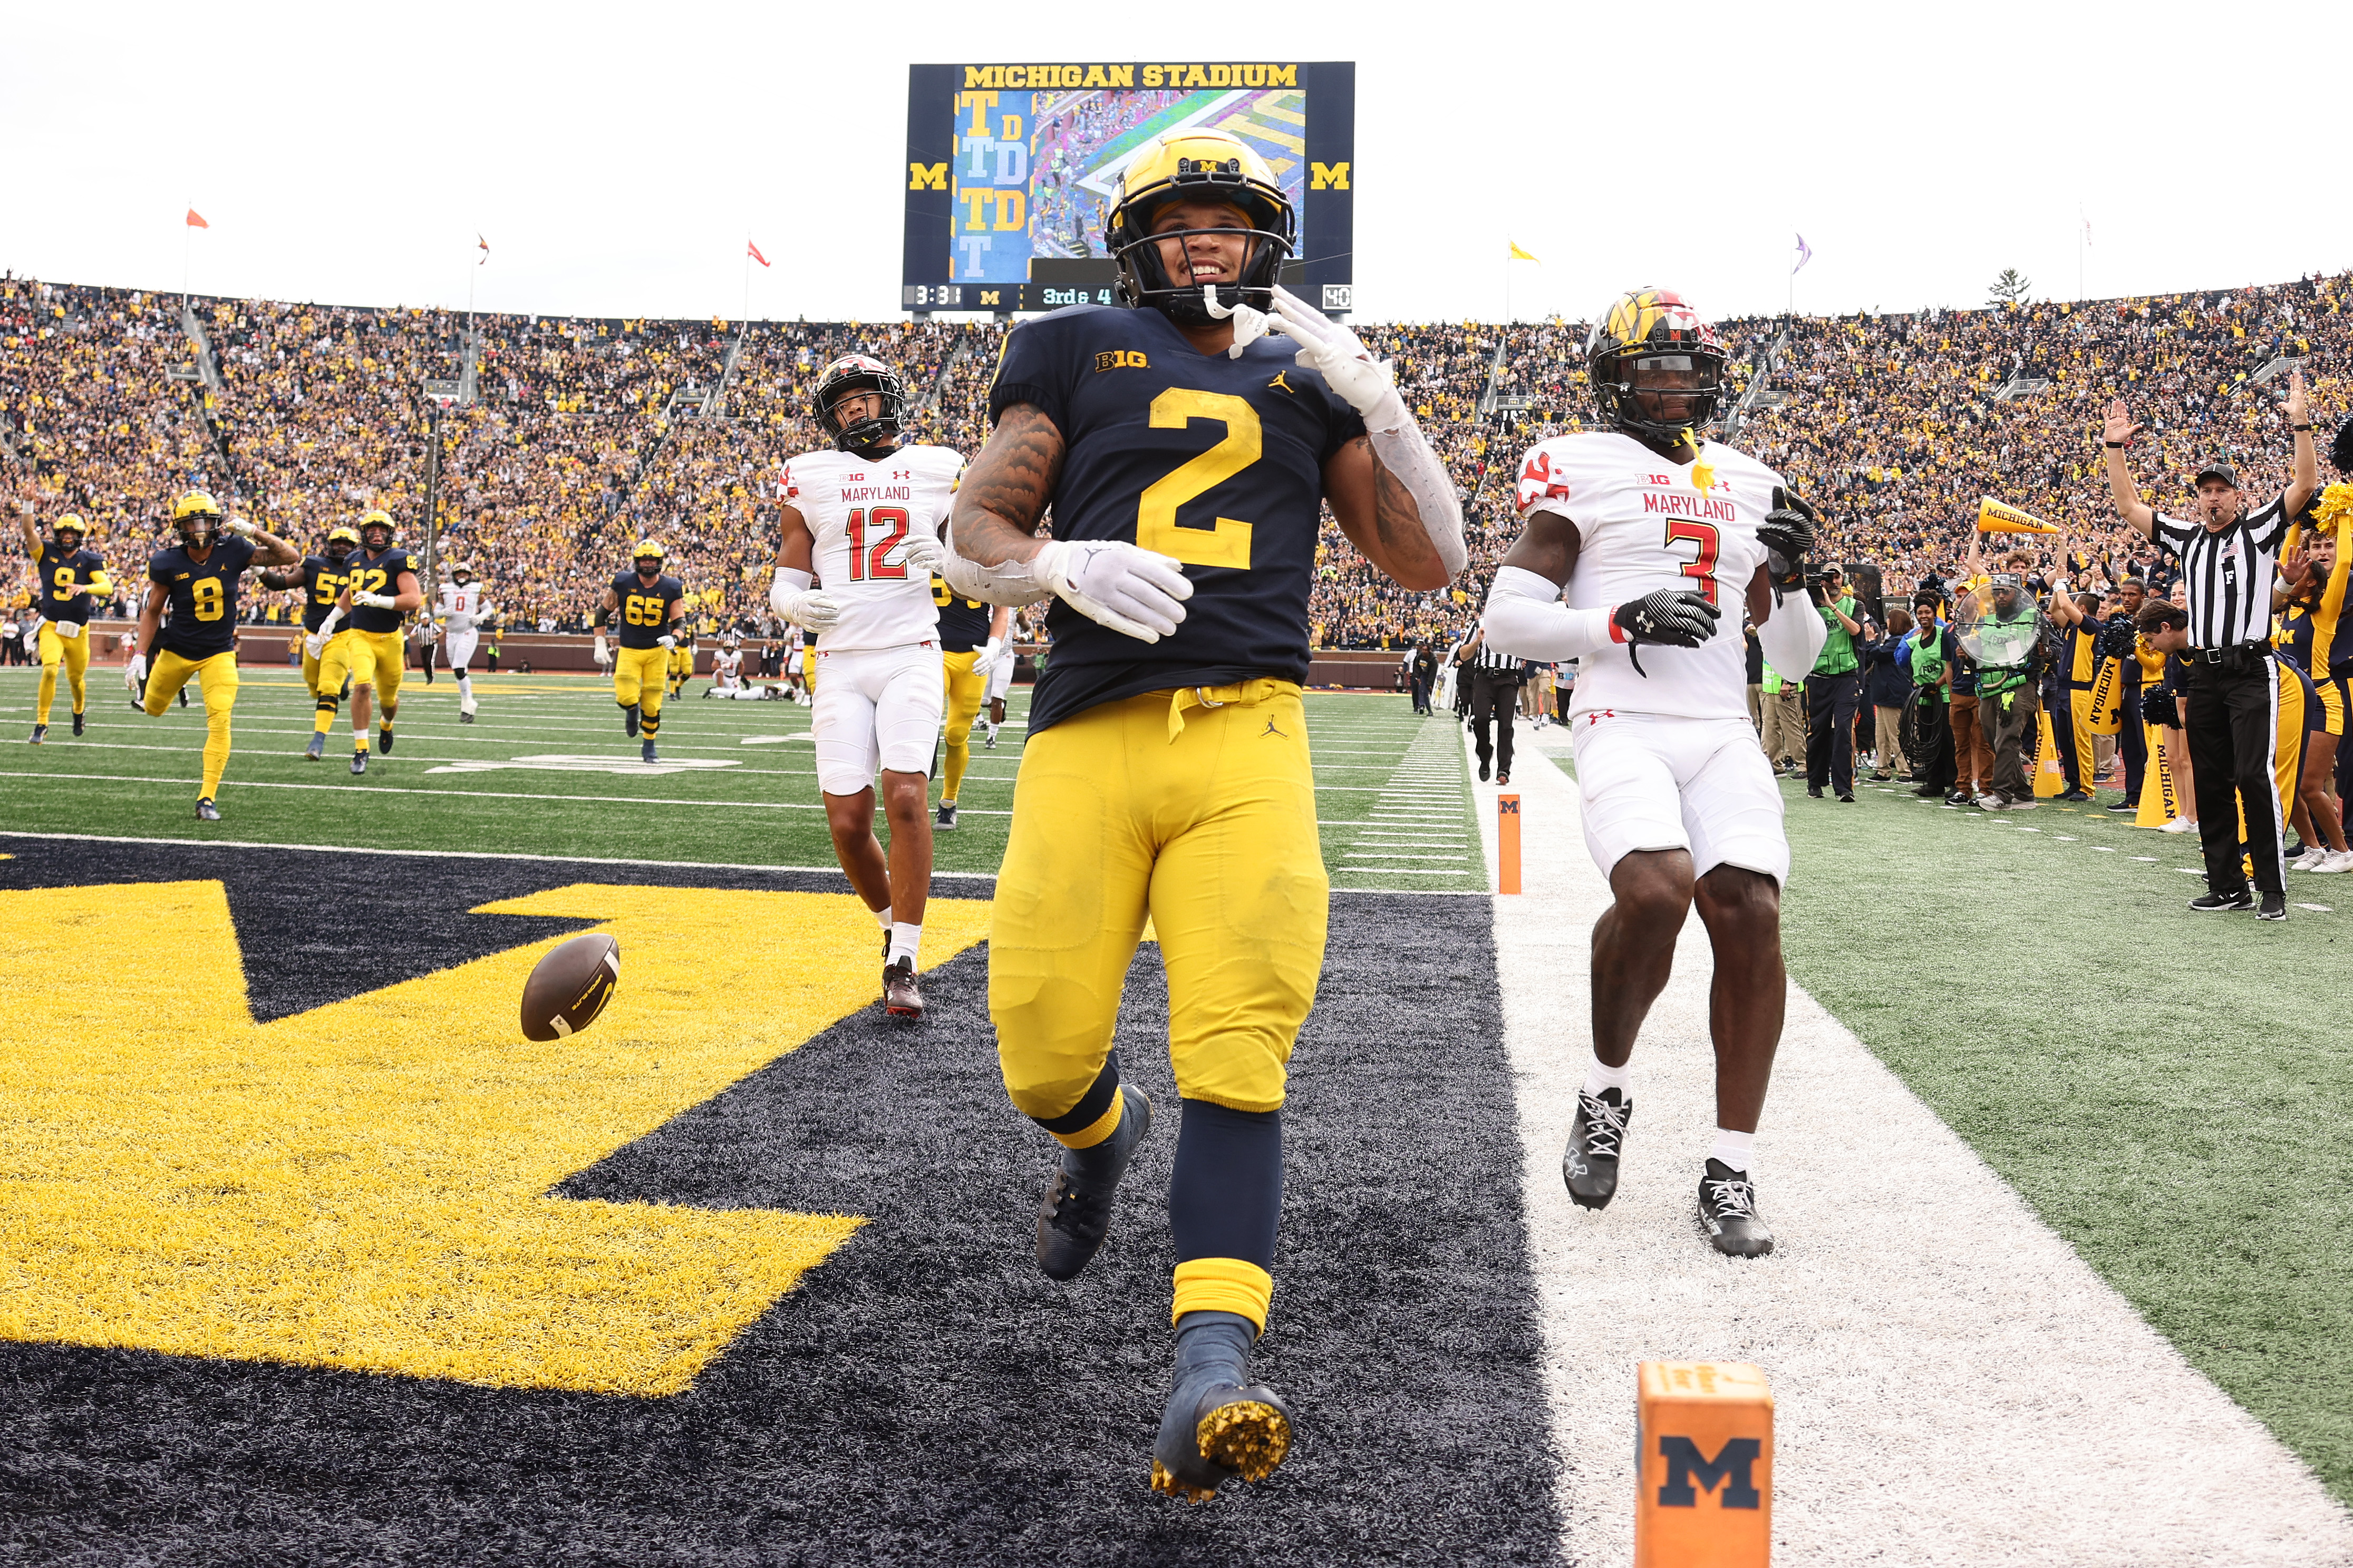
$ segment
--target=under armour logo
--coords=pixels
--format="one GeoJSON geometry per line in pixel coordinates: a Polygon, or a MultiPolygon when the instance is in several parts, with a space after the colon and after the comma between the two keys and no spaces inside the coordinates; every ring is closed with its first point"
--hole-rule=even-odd
{"type": "Polygon", "coordinates": [[[1265,731],[1261,731],[1261,738],[1268,734],[1271,734],[1281,738],[1288,738],[1286,732],[1281,731],[1277,727],[1273,720],[1270,718],[1267,722],[1265,731]]]}

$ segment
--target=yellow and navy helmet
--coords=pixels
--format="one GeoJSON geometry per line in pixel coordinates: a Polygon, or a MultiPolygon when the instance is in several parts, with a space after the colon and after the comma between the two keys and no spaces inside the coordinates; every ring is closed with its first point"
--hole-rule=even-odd
{"type": "Polygon", "coordinates": [[[364,546],[374,552],[380,552],[392,547],[396,534],[396,525],[389,512],[382,509],[374,509],[363,514],[357,524],[358,536],[364,546]],[[371,542],[368,536],[373,530],[381,530],[383,536],[381,543],[371,542]]]}
{"type": "Polygon", "coordinates": [[[60,517],[53,526],[53,536],[62,549],[69,552],[79,549],[87,541],[90,532],[79,514],[69,513],[60,517]],[[65,536],[69,533],[75,536],[71,544],[66,542],[65,536]]]}
{"type": "MultiPolygon", "coordinates": [[[[1712,328],[1674,290],[1647,287],[1620,296],[1590,330],[1585,348],[1588,380],[1600,419],[1610,427],[1629,434],[1672,441],[1713,423],[1723,396],[1726,355],[1712,328]],[[1685,405],[1680,416],[1670,416],[1663,404],[1647,415],[1636,400],[1635,367],[1647,365],[1662,372],[1697,372],[1694,386],[1664,392],[1664,397],[1681,397],[1685,405]]],[[[1655,397],[1662,397],[1662,388],[1645,387],[1655,397]]]]}
{"type": "Polygon", "coordinates": [[[907,401],[903,380],[885,363],[860,353],[837,358],[826,367],[814,395],[814,415],[840,451],[857,451],[896,437],[901,429],[907,401]],[[868,391],[878,395],[882,407],[875,416],[843,426],[839,421],[834,405],[846,396],[868,391]]]}
{"type": "Polygon", "coordinates": [[[176,499],[173,510],[173,521],[185,545],[208,544],[220,530],[224,514],[216,501],[207,491],[192,490],[176,499]]]}
{"type": "Polygon", "coordinates": [[[331,562],[339,563],[361,545],[360,534],[349,525],[338,525],[331,529],[325,540],[324,553],[331,562]]]}
{"type": "MultiPolygon", "coordinates": [[[[657,574],[666,562],[666,550],[659,542],[650,538],[639,539],[631,551],[632,563],[640,563],[649,559],[654,562],[657,574]]],[[[643,569],[640,564],[639,571],[643,575],[643,569]]]]}
{"type": "Polygon", "coordinates": [[[1171,279],[1155,239],[1179,239],[1199,233],[1243,233],[1250,242],[1240,283],[1218,284],[1218,302],[1226,308],[1245,301],[1261,310],[1272,309],[1271,292],[1282,262],[1295,252],[1298,237],[1296,213],[1265,159],[1237,136],[1222,130],[1196,128],[1158,136],[1141,147],[1122,174],[1121,192],[1106,220],[1106,242],[1120,268],[1121,292],[1130,305],[1155,307],[1179,324],[1200,325],[1212,321],[1199,287],[1171,279]],[[1241,228],[1177,229],[1153,236],[1153,215],[1171,201],[1204,201],[1231,205],[1247,216],[1241,228]]]}

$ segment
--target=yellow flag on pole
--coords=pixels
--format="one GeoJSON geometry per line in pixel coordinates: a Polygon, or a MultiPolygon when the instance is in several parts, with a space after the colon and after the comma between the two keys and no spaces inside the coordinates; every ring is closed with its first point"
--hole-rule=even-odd
{"type": "Polygon", "coordinates": [[[1509,247],[1509,259],[1537,261],[1540,259],[1525,250],[1515,242],[1507,240],[1509,247]]]}
{"type": "Polygon", "coordinates": [[[1978,516],[1978,531],[1984,533],[2033,533],[2054,534],[2063,531],[2060,528],[2020,509],[1988,497],[1982,497],[1978,516]]]}

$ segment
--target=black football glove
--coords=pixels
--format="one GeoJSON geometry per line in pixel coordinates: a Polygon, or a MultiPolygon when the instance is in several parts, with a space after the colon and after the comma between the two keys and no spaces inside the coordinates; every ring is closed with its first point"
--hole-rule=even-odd
{"type": "Polygon", "coordinates": [[[1807,558],[1814,546],[1819,513],[1813,506],[1778,485],[1773,490],[1771,509],[1757,531],[1757,541],[1767,550],[1767,579],[1778,591],[1795,591],[1802,586],[1807,558]]]}
{"type": "Polygon", "coordinates": [[[1612,621],[1625,632],[1632,668],[1646,678],[1635,649],[1645,643],[1693,648],[1715,635],[1720,615],[1719,607],[1697,592],[1683,590],[1661,590],[1618,605],[1612,621]]]}

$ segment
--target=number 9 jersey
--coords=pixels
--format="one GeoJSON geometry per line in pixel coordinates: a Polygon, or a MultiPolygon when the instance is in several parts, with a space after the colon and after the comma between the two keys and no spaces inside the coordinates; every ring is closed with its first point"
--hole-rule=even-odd
{"type": "Polygon", "coordinates": [[[1327,461],[1365,431],[1361,417],[1313,371],[1297,365],[1289,339],[1261,338],[1236,358],[1222,351],[1205,356],[1158,310],[1077,306],[1019,325],[1008,334],[988,404],[992,421],[1019,403],[1038,406],[1060,431],[1067,450],[1050,504],[1057,540],[1130,542],[1183,562],[1196,590],[1175,635],[1150,645],[1099,625],[1057,600],[1047,616],[1054,651],[1032,700],[1029,733],[1101,703],[1155,690],[1222,685],[1261,676],[1304,683],[1310,665],[1309,609],[1327,461]]]}
{"type": "Polygon", "coordinates": [[[904,543],[913,534],[939,539],[965,460],[955,451],[936,446],[904,445],[872,459],[853,452],[820,451],[797,456],[786,465],[783,483],[786,502],[800,512],[814,540],[814,574],[826,595],[841,606],[841,619],[822,634],[827,653],[911,646],[936,638],[937,615],[928,572],[908,568],[904,543]]]}
{"type": "MultiPolygon", "coordinates": [[[[1748,585],[1767,554],[1756,536],[1782,478],[1755,459],[1714,441],[1704,441],[1698,460],[1680,466],[1617,431],[1556,437],[1531,448],[1520,467],[1516,500],[1522,515],[1554,511],[1575,525],[1580,549],[1562,596],[1572,609],[1606,608],[1661,589],[1702,592],[1723,614],[1715,636],[1695,648],[1643,646],[1639,670],[1618,641],[1581,658],[1571,718],[1597,710],[1704,719],[1746,718],[1746,644],[1740,631],[1748,585]]],[[[1793,597],[1775,614],[1816,614],[1802,598],[1793,597]]],[[[1806,671],[1783,671],[1794,680],[1806,671]]]]}

